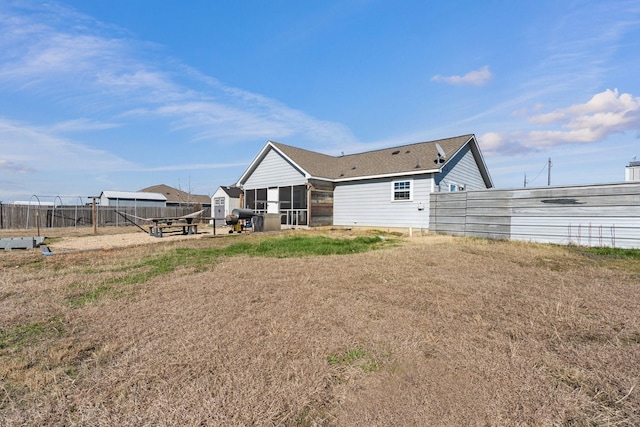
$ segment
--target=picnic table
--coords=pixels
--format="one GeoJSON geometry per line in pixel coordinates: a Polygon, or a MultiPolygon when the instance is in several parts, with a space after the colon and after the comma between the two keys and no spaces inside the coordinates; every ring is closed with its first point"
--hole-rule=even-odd
{"type": "Polygon", "coordinates": [[[147,231],[143,227],[130,218],[152,223],[148,227],[150,236],[162,238],[164,231],[169,229],[182,230],[182,234],[197,234],[197,229],[198,225],[193,221],[200,218],[205,209],[182,216],[168,217],[162,217],[144,218],[118,211],[115,212],[139,228],[143,231],[147,231]]]}
{"type": "Polygon", "coordinates": [[[177,218],[153,218],[149,220],[153,222],[149,227],[149,233],[151,236],[160,238],[163,237],[163,231],[170,229],[182,230],[182,234],[186,235],[189,234],[197,234],[197,230],[198,224],[194,223],[192,218],[179,217],[177,218]]]}

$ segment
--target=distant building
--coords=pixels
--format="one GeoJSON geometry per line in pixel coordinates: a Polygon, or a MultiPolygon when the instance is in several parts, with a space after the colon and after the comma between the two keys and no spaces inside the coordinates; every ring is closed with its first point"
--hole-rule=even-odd
{"type": "Polygon", "coordinates": [[[163,184],[156,185],[142,189],[141,192],[147,192],[158,193],[166,197],[166,206],[189,206],[196,207],[200,206],[200,209],[211,207],[211,198],[207,195],[192,194],[163,184]]]}
{"type": "Polygon", "coordinates": [[[625,169],[625,182],[640,182],[640,161],[633,161],[629,163],[629,164],[625,169]]]}
{"type": "Polygon", "coordinates": [[[42,202],[35,200],[36,201],[32,200],[33,201],[15,201],[7,203],[10,205],[23,206],[44,206],[51,207],[55,206],[54,202],[42,202]]]}
{"type": "Polygon", "coordinates": [[[167,206],[167,198],[163,195],[158,193],[146,192],[114,191],[104,191],[100,194],[99,201],[100,206],[125,207],[129,206],[142,207],[163,207],[167,206]]]}
{"type": "Polygon", "coordinates": [[[213,218],[217,219],[217,223],[223,223],[225,217],[231,213],[233,209],[241,208],[242,189],[232,186],[220,186],[211,198],[213,218]]]}

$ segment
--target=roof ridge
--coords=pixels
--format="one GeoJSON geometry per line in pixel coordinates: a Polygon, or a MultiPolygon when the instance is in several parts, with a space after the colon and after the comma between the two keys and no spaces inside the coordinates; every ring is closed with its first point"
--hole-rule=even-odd
{"type": "Polygon", "coordinates": [[[371,150],[356,153],[336,155],[331,155],[286,144],[270,140],[268,141],[277,147],[280,146],[317,154],[337,159],[356,156],[388,150],[401,148],[425,144],[429,144],[462,138],[470,138],[475,136],[475,134],[471,133],[469,134],[464,134],[452,137],[442,138],[434,140],[424,141],[392,146],[371,150]]]}
{"type": "Polygon", "coordinates": [[[339,158],[351,156],[355,156],[383,151],[388,150],[396,149],[413,146],[425,144],[431,144],[443,141],[453,140],[456,139],[466,137],[470,138],[474,136],[474,134],[464,134],[458,136],[426,141],[412,143],[400,145],[398,145],[361,152],[358,153],[346,154],[342,156],[336,156],[336,158],[339,158]]]}
{"type": "Polygon", "coordinates": [[[274,141],[268,141],[272,144],[278,148],[282,147],[289,148],[296,150],[304,151],[306,152],[333,158],[338,158],[342,156],[334,156],[316,151],[290,145],[274,141]]]}

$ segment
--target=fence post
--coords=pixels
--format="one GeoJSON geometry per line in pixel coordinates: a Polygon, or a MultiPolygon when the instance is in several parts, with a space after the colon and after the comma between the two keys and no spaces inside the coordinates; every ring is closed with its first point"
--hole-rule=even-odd
{"type": "Polygon", "coordinates": [[[92,217],[93,229],[94,235],[97,235],[97,217],[96,196],[90,196],[92,199],[92,217]]]}

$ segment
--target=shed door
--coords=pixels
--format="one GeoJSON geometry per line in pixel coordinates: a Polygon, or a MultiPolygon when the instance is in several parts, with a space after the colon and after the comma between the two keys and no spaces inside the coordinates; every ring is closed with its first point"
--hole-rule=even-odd
{"type": "Polygon", "coordinates": [[[267,213],[279,213],[279,189],[276,187],[272,188],[268,188],[267,195],[267,213]]]}
{"type": "Polygon", "coordinates": [[[225,198],[223,197],[218,197],[214,198],[214,218],[217,219],[224,219],[225,217],[225,198]]]}

